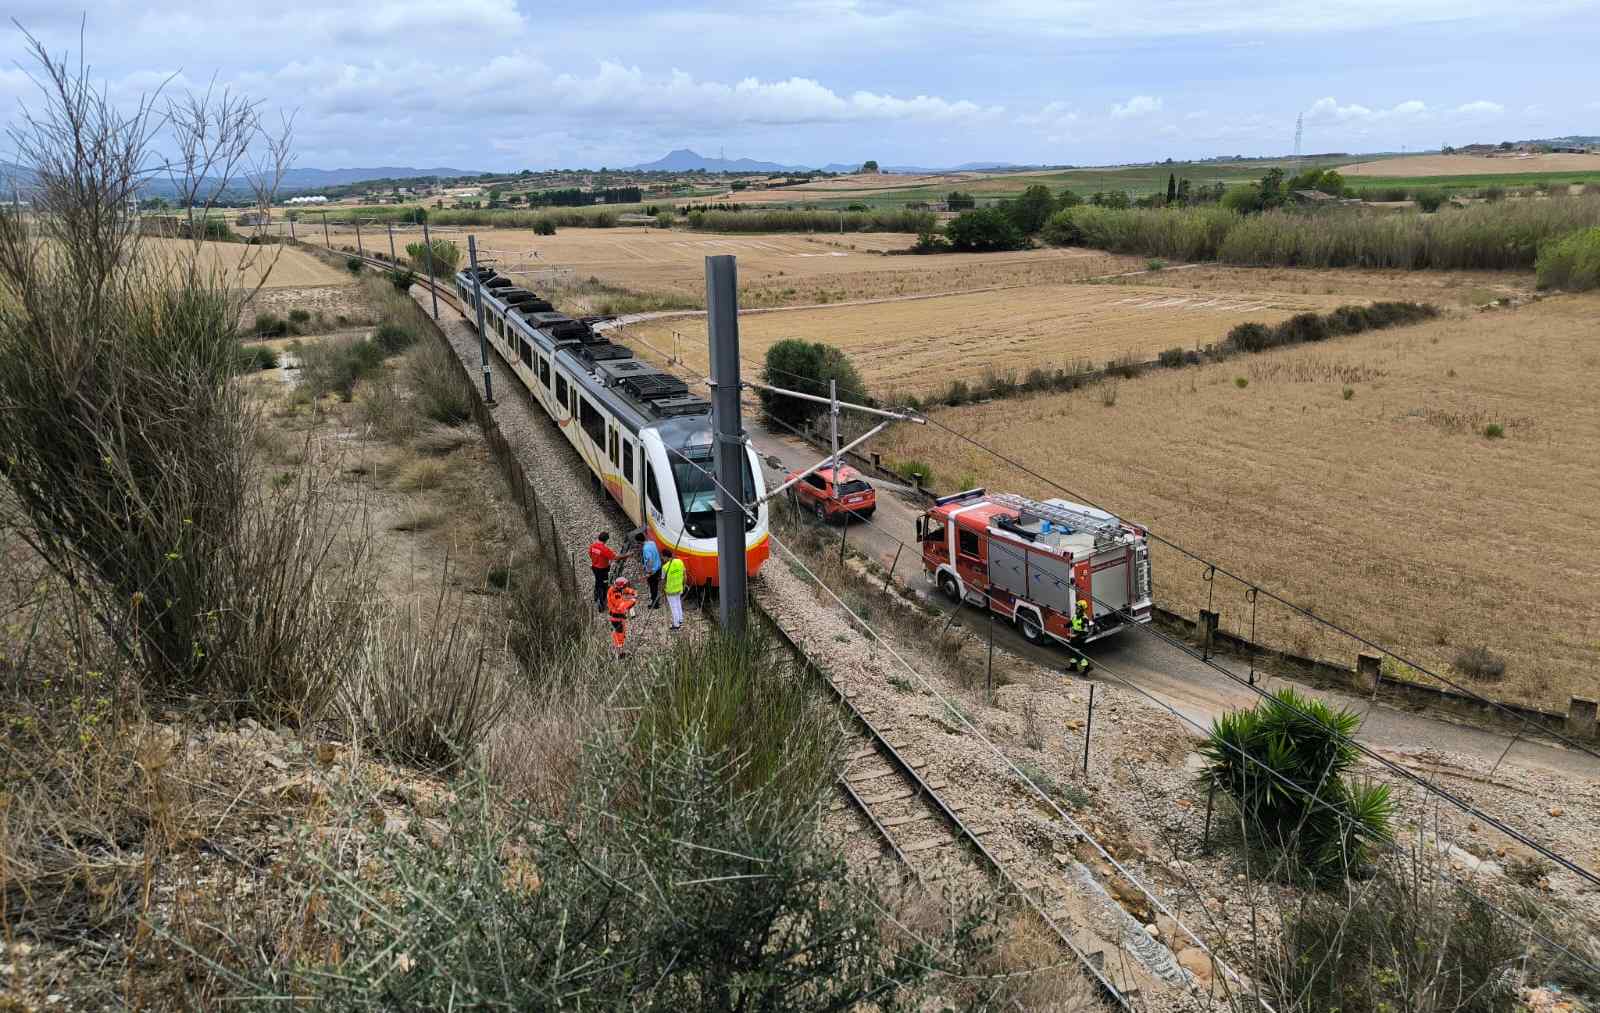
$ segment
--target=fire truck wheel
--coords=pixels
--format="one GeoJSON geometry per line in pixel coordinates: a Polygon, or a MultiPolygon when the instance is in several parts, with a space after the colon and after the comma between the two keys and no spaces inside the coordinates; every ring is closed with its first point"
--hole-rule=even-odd
{"type": "Polygon", "coordinates": [[[1018,625],[1023,636],[1029,643],[1038,644],[1043,640],[1043,633],[1032,617],[1026,614],[1021,614],[1018,619],[1018,625]]]}
{"type": "Polygon", "coordinates": [[[940,574],[938,582],[942,592],[950,601],[959,604],[961,600],[958,585],[954,577],[947,572],[940,574]]]}

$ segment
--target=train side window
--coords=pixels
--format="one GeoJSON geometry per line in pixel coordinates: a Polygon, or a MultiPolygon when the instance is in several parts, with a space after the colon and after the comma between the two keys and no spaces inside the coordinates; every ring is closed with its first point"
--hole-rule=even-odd
{"type": "Polygon", "coordinates": [[[634,462],[635,446],[631,441],[624,439],[621,442],[622,471],[624,479],[628,484],[632,485],[634,480],[634,462]]]}
{"type": "Polygon", "coordinates": [[[604,418],[587,398],[575,397],[579,405],[579,416],[580,424],[591,441],[598,447],[604,445],[606,438],[604,418]]]}
{"type": "Polygon", "coordinates": [[[557,374],[556,379],[556,400],[564,409],[568,403],[568,386],[566,378],[563,375],[557,374]]]}
{"type": "Polygon", "coordinates": [[[520,341],[521,357],[524,365],[531,369],[533,366],[533,354],[532,345],[524,339],[520,341]]]}
{"type": "Polygon", "coordinates": [[[548,389],[551,385],[551,381],[550,368],[548,359],[541,355],[538,361],[538,371],[540,382],[548,389]]]}
{"type": "Polygon", "coordinates": [[[646,464],[646,495],[652,509],[658,513],[662,513],[662,503],[655,473],[652,465],[646,464]]]}
{"type": "Polygon", "coordinates": [[[961,554],[973,558],[979,558],[979,540],[975,531],[959,530],[959,550],[961,554]]]}

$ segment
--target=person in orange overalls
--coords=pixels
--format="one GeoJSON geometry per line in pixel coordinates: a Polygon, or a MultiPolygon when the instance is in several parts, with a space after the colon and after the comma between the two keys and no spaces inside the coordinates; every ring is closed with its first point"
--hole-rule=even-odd
{"type": "Polygon", "coordinates": [[[626,657],[625,646],[627,621],[637,602],[637,594],[626,577],[619,577],[613,583],[607,594],[607,605],[612,631],[613,651],[618,658],[626,657]]]}

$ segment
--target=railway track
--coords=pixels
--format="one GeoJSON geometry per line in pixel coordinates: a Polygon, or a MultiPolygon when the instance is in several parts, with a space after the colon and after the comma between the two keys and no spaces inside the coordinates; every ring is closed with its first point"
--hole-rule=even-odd
{"type": "MultiPolygon", "coordinates": [[[[943,779],[925,774],[925,759],[908,752],[905,739],[896,734],[896,718],[856,699],[856,692],[815,665],[760,601],[752,604],[781,642],[850,714],[863,734],[839,778],[842,807],[854,808],[896,863],[917,880],[931,884],[947,877],[982,876],[1016,895],[1080,965],[1100,994],[1116,1008],[1133,1012],[1149,974],[1132,962],[1123,946],[1107,943],[1083,925],[1083,905],[1064,889],[1062,876],[1047,877],[1057,883],[1015,876],[1007,852],[986,840],[995,828],[948,796],[943,779]]],[[[465,317],[465,309],[451,285],[421,277],[416,284],[428,287],[455,312],[465,317]]],[[[361,254],[358,259],[375,268],[390,272],[394,263],[361,254]]]]}
{"type": "Polygon", "coordinates": [[[925,759],[909,752],[904,739],[897,734],[897,717],[856,701],[857,692],[816,666],[759,601],[754,605],[780,640],[847,710],[863,733],[860,747],[851,752],[839,781],[844,805],[856,809],[898,864],[923,884],[965,875],[984,875],[1014,894],[1079,963],[1103,997],[1119,1009],[1134,1011],[1148,974],[1131,961],[1121,946],[1109,945],[1082,926],[1082,908],[1056,884],[1014,875],[1006,853],[987,840],[996,827],[945,794],[946,782],[925,772],[925,759]]]}

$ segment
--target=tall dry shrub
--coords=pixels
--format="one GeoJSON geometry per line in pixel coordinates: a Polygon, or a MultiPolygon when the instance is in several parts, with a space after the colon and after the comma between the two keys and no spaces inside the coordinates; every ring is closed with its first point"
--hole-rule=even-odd
{"type": "MultiPolygon", "coordinates": [[[[328,696],[321,682],[336,671],[345,638],[327,632],[352,619],[345,609],[324,609],[325,562],[341,546],[327,522],[336,505],[315,483],[290,486],[299,499],[259,487],[253,469],[252,411],[233,376],[240,318],[256,265],[248,255],[234,272],[216,267],[199,237],[170,254],[140,242],[127,206],[149,173],[156,99],[147,99],[128,115],[34,42],[44,98],[11,129],[11,141],[35,179],[30,213],[0,215],[0,466],[25,516],[20,535],[78,596],[110,644],[157,701],[204,697],[233,710],[292,720],[318,709],[328,696]]],[[[209,205],[235,175],[248,177],[265,206],[287,157],[287,135],[268,137],[252,104],[227,92],[169,100],[160,116],[173,151],[159,156],[195,219],[209,220],[209,205]]]]}

